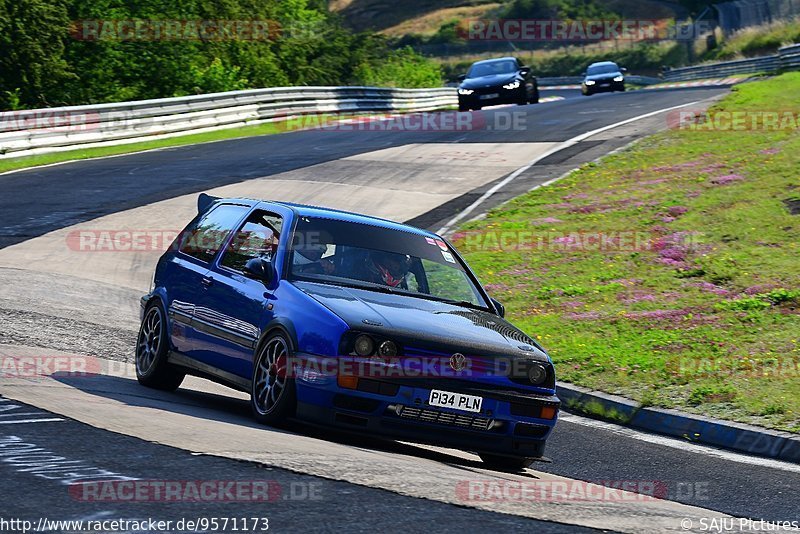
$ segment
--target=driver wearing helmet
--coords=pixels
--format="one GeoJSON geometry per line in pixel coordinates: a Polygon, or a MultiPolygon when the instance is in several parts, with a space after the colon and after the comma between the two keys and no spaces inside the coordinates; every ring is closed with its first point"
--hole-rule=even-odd
{"type": "Polygon", "coordinates": [[[329,259],[322,259],[323,254],[326,252],[327,248],[326,244],[308,244],[304,245],[299,245],[294,248],[294,252],[292,260],[294,272],[313,274],[331,274],[334,269],[334,265],[329,259]]]}
{"type": "Polygon", "coordinates": [[[406,278],[409,272],[411,262],[409,256],[401,254],[378,251],[372,251],[366,259],[366,267],[367,281],[392,287],[408,288],[406,278]]]}

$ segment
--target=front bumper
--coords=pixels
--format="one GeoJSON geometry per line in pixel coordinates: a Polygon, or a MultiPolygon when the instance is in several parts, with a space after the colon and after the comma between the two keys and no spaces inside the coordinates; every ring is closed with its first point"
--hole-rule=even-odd
{"type": "Polygon", "coordinates": [[[459,106],[472,108],[504,104],[516,104],[527,100],[527,94],[525,86],[521,85],[519,88],[508,90],[501,87],[479,89],[469,95],[458,94],[459,106]]]}
{"type": "Polygon", "coordinates": [[[298,376],[296,381],[298,402],[297,417],[308,421],[391,438],[457,448],[474,452],[536,458],[543,456],[545,443],[556,423],[560,400],[554,395],[543,395],[509,389],[495,389],[479,383],[466,383],[448,380],[425,385],[418,385],[407,379],[386,379],[360,378],[356,389],[339,387],[336,377],[308,377],[298,376]],[[429,406],[428,401],[432,388],[484,397],[480,413],[429,406]],[[552,418],[541,417],[544,407],[554,408],[552,418]]]}
{"type": "Polygon", "coordinates": [[[583,84],[583,88],[584,92],[594,93],[605,92],[619,91],[624,90],[625,82],[604,81],[602,82],[598,82],[593,85],[589,85],[583,84]]]}

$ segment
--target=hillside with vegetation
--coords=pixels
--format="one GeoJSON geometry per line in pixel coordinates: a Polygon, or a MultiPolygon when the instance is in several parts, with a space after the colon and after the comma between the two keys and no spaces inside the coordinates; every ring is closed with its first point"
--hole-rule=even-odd
{"type": "Polygon", "coordinates": [[[389,38],[392,46],[409,47],[441,63],[447,80],[452,81],[474,61],[493,55],[515,55],[530,65],[539,76],[578,75],[590,62],[608,59],[614,60],[636,70],[638,74],[657,74],[664,65],[679,66],[688,62],[688,49],[675,43],[639,43],[627,41],[596,42],[579,44],[556,42],[478,42],[465,39],[469,21],[479,19],[608,20],[638,19],[672,21],[678,16],[686,17],[690,10],[680,3],[656,0],[448,0],[434,1],[412,0],[393,4],[384,0],[335,0],[330,3],[331,10],[341,15],[344,23],[353,29],[377,31],[389,38]]]}
{"type": "Polygon", "coordinates": [[[0,110],[131,100],[274,86],[367,84],[409,87],[441,85],[440,67],[407,48],[390,46],[385,37],[371,33],[357,32],[345,27],[338,16],[329,12],[325,0],[232,0],[225,2],[194,0],[178,3],[161,0],[122,3],[111,0],[0,0],[0,110]],[[85,39],[85,20],[103,27],[119,28],[119,21],[155,21],[159,23],[174,21],[264,21],[269,29],[267,39],[205,39],[190,36],[179,39],[127,39],[114,32],[100,33],[97,39],[85,39]]]}
{"type": "Polygon", "coordinates": [[[677,10],[683,15],[686,11],[680,3],[660,0],[406,0],[402,2],[392,2],[388,0],[331,0],[329,6],[332,11],[341,15],[347,26],[358,31],[377,31],[393,37],[402,37],[408,35],[431,35],[437,33],[441,26],[465,18],[536,18],[587,19],[611,16],[650,18],[674,18],[677,10]]]}

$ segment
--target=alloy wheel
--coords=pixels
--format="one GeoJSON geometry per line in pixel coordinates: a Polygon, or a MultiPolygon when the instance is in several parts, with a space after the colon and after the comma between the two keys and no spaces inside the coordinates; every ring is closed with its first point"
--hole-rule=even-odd
{"type": "Polygon", "coordinates": [[[265,415],[271,412],[279,402],[287,386],[287,375],[288,347],[284,339],[280,337],[275,337],[267,342],[263,349],[259,359],[254,378],[253,393],[254,405],[259,414],[265,415]]]}

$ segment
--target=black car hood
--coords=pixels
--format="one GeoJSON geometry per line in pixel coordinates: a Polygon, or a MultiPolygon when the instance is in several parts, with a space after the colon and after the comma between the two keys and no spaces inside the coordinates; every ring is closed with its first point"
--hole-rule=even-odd
{"type": "Polygon", "coordinates": [[[474,353],[488,356],[521,357],[532,359],[548,360],[546,353],[527,335],[500,317],[492,313],[414,297],[310,282],[294,281],[295,286],[339,316],[353,330],[385,335],[404,344],[436,350],[474,353]]]}
{"type": "Polygon", "coordinates": [[[595,75],[587,75],[584,80],[601,81],[610,81],[614,79],[613,78],[624,75],[618,71],[617,72],[597,74],[595,75]]]}
{"type": "Polygon", "coordinates": [[[510,83],[518,79],[516,74],[507,74],[494,75],[475,78],[469,78],[460,83],[460,87],[466,89],[475,89],[500,86],[510,83]]]}

